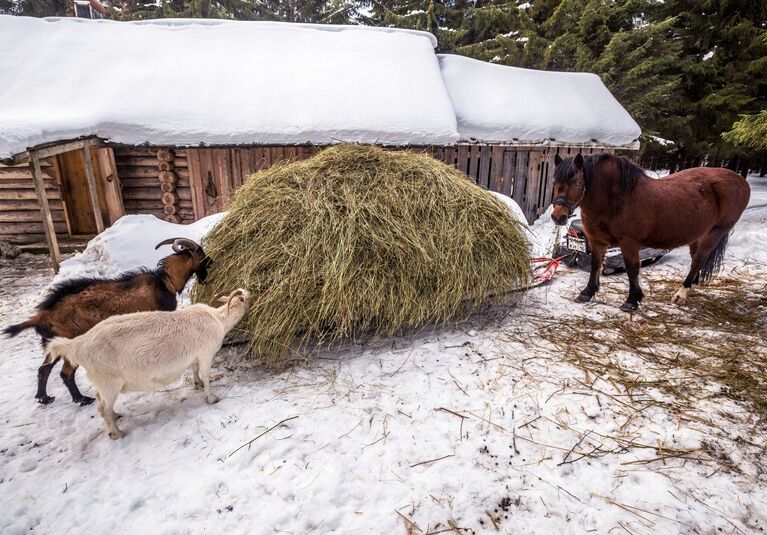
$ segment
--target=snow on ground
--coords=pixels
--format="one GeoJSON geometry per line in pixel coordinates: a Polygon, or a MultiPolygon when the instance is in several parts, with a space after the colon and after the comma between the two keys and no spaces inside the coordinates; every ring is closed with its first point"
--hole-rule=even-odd
{"type": "Polygon", "coordinates": [[[180,225],[161,220],[151,215],[128,215],[121,218],[105,231],[89,242],[85,250],[62,262],[60,270],[53,282],[57,282],[67,279],[86,276],[103,277],[114,276],[125,271],[141,267],[155,268],[159,260],[173,252],[169,245],[154,249],[155,245],[166,239],[179,237],[188,238],[200,243],[202,239],[223,217],[225,213],[218,213],[201,219],[189,225],[180,225]]]}
{"type": "MultiPolygon", "coordinates": [[[[161,392],[123,395],[118,401],[126,439],[109,441],[94,407],[75,407],[54,373],[49,386],[57,401],[48,406],[37,405],[33,398],[40,355],[37,338],[29,333],[0,342],[0,372],[6,383],[0,391],[0,501],[6,507],[0,522],[1,533],[387,533],[763,533],[767,517],[763,430],[743,403],[720,397],[697,400],[694,413],[674,411],[668,394],[650,389],[630,392],[607,376],[595,376],[566,363],[562,354],[537,340],[536,330],[542,322],[561,323],[580,316],[611,317],[617,322],[630,322],[610,293],[585,307],[571,301],[586,281],[586,273],[562,268],[552,285],[533,290],[509,315],[488,312],[459,327],[325,349],[304,365],[276,374],[244,363],[236,346],[223,349],[214,364],[213,387],[223,401],[209,407],[187,379],[161,392]]],[[[752,178],[753,200],[731,239],[727,266],[764,278],[767,255],[759,242],[767,221],[767,179],[752,178]]],[[[39,301],[52,275],[36,257],[24,256],[24,261],[0,265],[4,293],[0,306],[0,325],[20,319],[39,301]]],[[[644,282],[661,273],[683,277],[687,253],[681,249],[642,273],[644,282]]],[[[625,290],[625,275],[605,278],[606,289],[625,290]]],[[[94,395],[82,372],[78,379],[86,394],[94,395]]]]}

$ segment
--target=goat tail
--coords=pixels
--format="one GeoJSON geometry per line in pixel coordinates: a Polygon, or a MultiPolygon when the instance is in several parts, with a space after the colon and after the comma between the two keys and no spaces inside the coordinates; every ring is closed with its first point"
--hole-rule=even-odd
{"type": "Polygon", "coordinates": [[[27,329],[35,327],[37,325],[36,318],[33,317],[21,323],[13,325],[9,325],[2,330],[2,334],[3,334],[10,338],[14,337],[23,331],[27,329]]]}
{"type": "Polygon", "coordinates": [[[707,284],[712,278],[720,272],[723,266],[725,253],[729,238],[729,232],[724,234],[715,248],[711,252],[705,264],[700,272],[700,284],[707,284]]]}
{"type": "Polygon", "coordinates": [[[73,350],[73,340],[62,337],[55,337],[48,342],[45,347],[45,357],[44,364],[50,364],[55,362],[58,358],[62,357],[74,365],[78,364],[75,352],[73,350]]]}

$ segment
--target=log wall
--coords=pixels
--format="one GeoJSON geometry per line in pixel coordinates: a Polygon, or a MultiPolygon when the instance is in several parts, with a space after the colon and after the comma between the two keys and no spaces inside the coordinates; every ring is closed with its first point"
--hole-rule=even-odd
{"type": "MultiPolygon", "coordinates": [[[[29,165],[7,166],[0,164],[0,239],[18,245],[39,242],[45,242],[45,238],[41,214],[34,187],[33,177],[29,165]]],[[[57,170],[52,159],[41,160],[41,168],[44,176],[45,188],[55,229],[60,238],[68,237],[68,229],[65,210],[57,177],[57,170]]]]}
{"type": "Polygon", "coordinates": [[[113,148],[118,175],[122,185],[123,202],[126,214],[150,214],[165,220],[168,215],[177,215],[180,223],[190,223],[196,220],[192,207],[191,192],[186,150],[176,150],[172,152],[172,171],[176,178],[174,193],[179,199],[173,204],[178,208],[174,214],[166,214],[160,177],[162,161],[158,159],[158,148],[113,148]]]}

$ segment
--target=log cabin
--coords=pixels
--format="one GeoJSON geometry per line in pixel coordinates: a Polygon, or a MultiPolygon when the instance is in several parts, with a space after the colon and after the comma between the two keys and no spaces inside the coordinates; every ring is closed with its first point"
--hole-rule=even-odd
{"type": "Polygon", "coordinates": [[[234,190],[253,173],[283,160],[309,157],[323,147],[338,142],[376,143],[390,148],[424,151],[460,169],[477,184],[513,197],[532,223],[550,204],[554,156],[638,148],[639,127],[595,74],[546,72],[497,65],[457,56],[435,54],[436,38],[427,32],[386,28],[208,20],[159,20],[134,22],[76,19],[40,19],[0,15],[0,64],[9,83],[0,90],[0,239],[23,246],[45,244],[57,268],[60,244],[82,244],[125,214],[150,214],[181,225],[224,210],[234,190]]]}

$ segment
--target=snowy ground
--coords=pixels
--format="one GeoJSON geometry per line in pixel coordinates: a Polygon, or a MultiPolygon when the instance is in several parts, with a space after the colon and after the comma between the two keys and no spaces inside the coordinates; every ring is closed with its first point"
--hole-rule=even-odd
{"type": "MultiPolygon", "coordinates": [[[[535,290],[507,317],[488,314],[463,327],[324,351],[306,365],[276,375],[241,361],[237,346],[223,350],[215,363],[213,385],[222,402],[209,407],[188,380],[162,392],[126,395],[117,400],[127,438],[113,442],[106,437],[94,406],[80,408],[69,403],[66,389],[54,374],[49,389],[58,399],[49,406],[36,405],[33,398],[40,355],[37,338],[30,333],[0,343],[0,377],[0,477],[0,533],[540,533],[762,533],[767,523],[767,497],[764,425],[744,403],[719,396],[702,396],[678,411],[670,394],[651,388],[629,390],[608,375],[596,376],[566,362],[557,348],[540,343],[535,332],[547,321],[555,325],[577,317],[606,317],[625,324],[654,321],[650,312],[630,318],[619,312],[626,276],[608,277],[601,299],[584,307],[572,302],[588,275],[563,268],[552,285],[535,290]]],[[[752,201],[730,242],[727,272],[763,292],[767,258],[763,244],[767,218],[767,179],[752,178],[752,201]]],[[[0,265],[0,326],[19,319],[37,305],[52,275],[36,256],[0,265]]],[[[683,275],[688,253],[680,249],[642,272],[645,288],[652,294],[656,278],[683,275]]],[[[84,393],[94,395],[83,373],[79,374],[84,393]]],[[[631,364],[633,355],[615,354],[615,359],[631,364]]]]}

